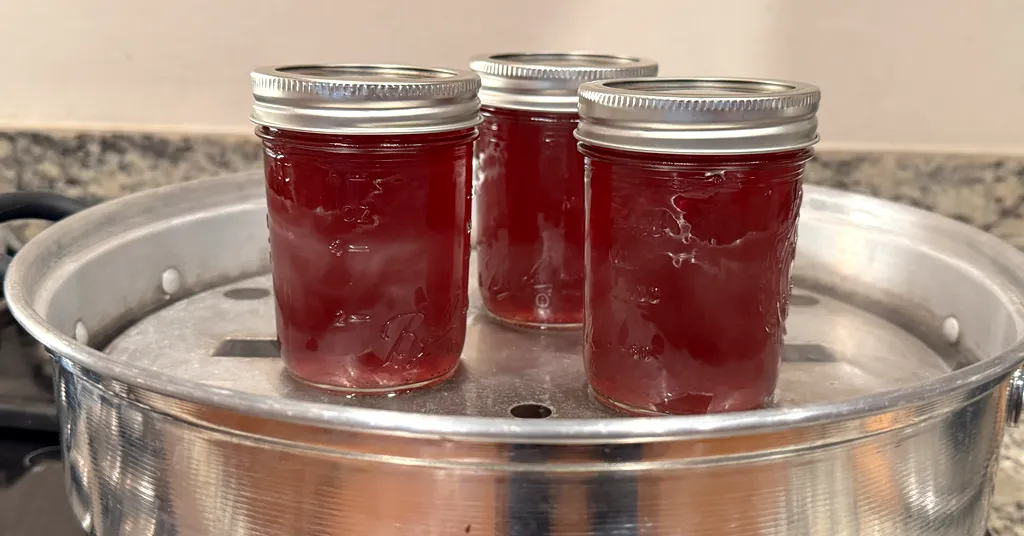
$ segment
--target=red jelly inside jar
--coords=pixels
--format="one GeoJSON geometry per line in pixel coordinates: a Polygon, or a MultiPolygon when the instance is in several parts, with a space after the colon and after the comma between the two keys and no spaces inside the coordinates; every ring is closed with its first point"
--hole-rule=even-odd
{"type": "Polygon", "coordinates": [[[589,53],[514,53],[480,56],[471,61],[471,68],[483,78],[480,94],[483,123],[476,149],[476,215],[478,283],[483,305],[491,316],[514,326],[538,328],[579,328],[583,321],[584,267],[584,164],[573,133],[579,125],[578,90],[581,83],[594,80],[656,75],[658,65],[651,60],[626,56],[589,53]]]}
{"type": "Polygon", "coordinates": [[[390,393],[429,385],[449,377],[457,366],[465,338],[469,252],[470,178],[475,128],[440,133],[380,136],[313,134],[263,127],[256,130],[263,139],[274,287],[277,304],[277,324],[282,356],[290,373],[308,384],[357,393],[390,393]]]}
{"type": "Polygon", "coordinates": [[[584,279],[584,186],[583,157],[577,150],[573,134],[578,122],[578,114],[508,110],[484,107],[481,111],[484,121],[476,148],[479,183],[477,197],[479,244],[479,286],[484,306],[494,316],[514,324],[529,326],[578,326],[582,323],[584,279]]]}
{"type": "Polygon", "coordinates": [[[585,328],[585,363],[590,385],[600,400],[622,411],[635,414],[693,414],[754,409],[771,403],[779,373],[790,291],[791,264],[794,258],[804,165],[813,153],[808,149],[768,154],[721,156],[647,154],[583,145],[589,172],[587,321],[585,328]]]}

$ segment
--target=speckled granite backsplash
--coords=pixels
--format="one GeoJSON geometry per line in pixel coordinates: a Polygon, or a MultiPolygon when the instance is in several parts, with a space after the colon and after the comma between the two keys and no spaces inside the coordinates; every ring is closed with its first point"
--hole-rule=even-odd
{"type": "Polygon", "coordinates": [[[163,136],[144,134],[56,134],[15,132],[0,134],[0,189],[53,190],[75,197],[93,200],[110,198],[145,189],[220,174],[258,168],[260,155],[259,144],[255,137],[211,136],[163,136]]]}
{"type": "MultiPolygon", "coordinates": [[[[259,168],[260,151],[255,136],[165,136],[145,134],[59,134],[16,132],[0,134],[0,189],[55,190],[72,196],[95,200],[108,198],[148,188],[224,173],[259,168]]],[[[989,231],[1024,248],[1024,157],[970,156],[947,155],[819,152],[807,171],[808,182],[845,189],[891,199],[939,212],[989,231]]]]}
{"type": "MultiPolygon", "coordinates": [[[[144,189],[212,175],[259,168],[261,151],[255,137],[175,136],[120,134],[58,134],[13,132],[0,134],[0,190],[51,190],[90,200],[105,199],[144,189]]],[[[1018,247],[1024,248],[1024,156],[1013,157],[916,154],[846,153],[822,151],[810,165],[807,175],[808,182],[874,195],[932,210],[989,231],[1018,247]]],[[[1024,432],[1010,431],[1005,442],[990,524],[994,535],[1024,535],[1024,432]]]]}

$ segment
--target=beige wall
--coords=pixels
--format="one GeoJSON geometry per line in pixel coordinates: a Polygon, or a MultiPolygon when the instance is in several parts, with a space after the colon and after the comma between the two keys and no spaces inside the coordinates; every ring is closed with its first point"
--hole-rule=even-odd
{"type": "Polygon", "coordinates": [[[647,55],[661,61],[664,74],[773,76],[819,83],[824,93],[820,130],[830,147],[892,147],[931,150],[973,150],[989,152],[1024,152],[1024,0],[528,0],[508,1],[194,0],[0,0],[0,127],[248,132],[248,70],[255,65],[294,62],[331,61],[404,62],[456,66],[471,54],[484,51],[586,49],[647,55]]]}

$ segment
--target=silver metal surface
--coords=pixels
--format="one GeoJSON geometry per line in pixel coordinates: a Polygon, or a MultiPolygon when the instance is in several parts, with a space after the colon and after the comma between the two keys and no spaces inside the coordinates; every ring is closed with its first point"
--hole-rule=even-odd
{"type": "MultiPolygon", "coordinates": [[[[592,398],[586,389],[581,352],[581,333],[542,333],[511,329],[493,321],[482,310],[475,287],[472,291],[467,340],[457,377],[439,387],[390,398],[383,397],[347,398],[306,388],[290,378],[277,356],[271,276],[261,275],[202,292],[151,314],[121,333],[105,350],[111,359],[170,374],[180,379],[272,398],[340,404],[427,414],[508,417],[517,406],[539,405],[549,409],[551,418],[596,418],[617,416],[592,398]]],[[[940,376],[973,358],[955,352],[937,353],[924,342],[882,317],[830,297],[797,287],[788,323],[788,338],[777,399],[779,407],[798,407],[812,403],[837,401],[908,386],[940,376]]]]}
{"type": "Polygon", "coordinates": [[[1013,373],[1009,381],[1007,400],[1007,424],[1012,427],[1019,427],[1024,406],[1024,369],[1017,369],[1013,373]]]}
{"type": "Polygon", "coordinates": [[[602,54],[587,52],[549,53],[508,53],[477,56],[471,59],[470,68],[481,77],[482,83],[480,98],[483,105],[501,108],[559,113],[577,113],[579,85],[585,82],[618,78],[652,77],[657,75],[658,65],[652,60],[627,56],[602,54]]]}
{"type": "Polygon", "coordinates": [[[568,534],[974,536],[982,535],[1003,428],[1020,397],[1008,398],[1011,377],[1024,360],[1024,255],[992,236],[940,217],[872,198],[806,187],[795,273],[798,281],[789,341],[795,361],[786,361],[779,408],[699,417],[613,418],[587,400],[571,336],[537,337],[488,325],[476,315],[461,377],[433,392],[379,399],[344,400],[299,389],[282,378],[273,357],[274,346],[259,342],[270,333],[263,178],[255,173],[173,186],[100,205],[58,223],[24,247],[9,270],[5,291],[15,318],[53,353],[69,492],[80,519],[96,535],[359,535],[440,534],[561,535],[568,534]],[[180,292],[169,298],[161,275],[172,266],[180,274],[180,292]],[[957,317],[960,337],[952,345],[942,335],[943,318],[957,317]],[[91,348],[74,341],[75,324],[87,326],[91,348]],[[502,352],[503,360],[482,354],[482,347],[502,352]],[[150,336],[149,355],[136,345],[150,336]]]}
{"type": "Polygon", "coordinates": [[[259,68],[251,74],[254,103],[251,121],[263,126],[306,132],[341,134],[409,134],[448,131],[472,127],[480,122],[478,115],[480,78],[469,71],[403,66],[342,64],[338,65],[308,65],[259,68]]]}
{"type": "Polygon", "coordinates": [[[788,81],[714,78],[635,78],[591,82],[581,85],[579,91],[579,112],[582,120],[575,134],[579,140],[596,146],[643,152],[686,154],[745,154],[775,152],[809,147],[818,141],[816,114],[820,99],[820,89],[809,84],[788,81]]]}

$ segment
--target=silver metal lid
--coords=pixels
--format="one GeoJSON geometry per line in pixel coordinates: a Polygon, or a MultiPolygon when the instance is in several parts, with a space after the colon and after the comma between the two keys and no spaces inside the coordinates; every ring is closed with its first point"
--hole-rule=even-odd
{"type": "Polygon", "coordinates": [[[482,78],[481,100],[484,105],[502,108],[561,113],[576,113],[578,100],[577,95],[580,84],[591,81],[618,78],[649,77],[657,75],[658,65],[652,60],[633,57],[582,52],[564,53],[512,53],[478,56],[471,59],[470,68],[482,78]]]}
{"type": "Polygon", "coordinates": [[[741,154],[773,152],[809,147],[818,141],[816,112],[820,101],[820,90],[806,83],[771,80],[706,78],[636,78],[585,83],[579,89],[579,109],[581,121],[575,135],[581,141],[598,146],[631,151],[684,154],[741,154]]]}
{"type": "Polygon", "coordinates": [[[479,77],[469,71],[389,65],[345,65],[311,65],[259,68],[251,74],[254,102],[251,120],[260,125],[297,131],[339,134],[406,134],[448,131],[471,127],[479,123],[479,77]]]}

